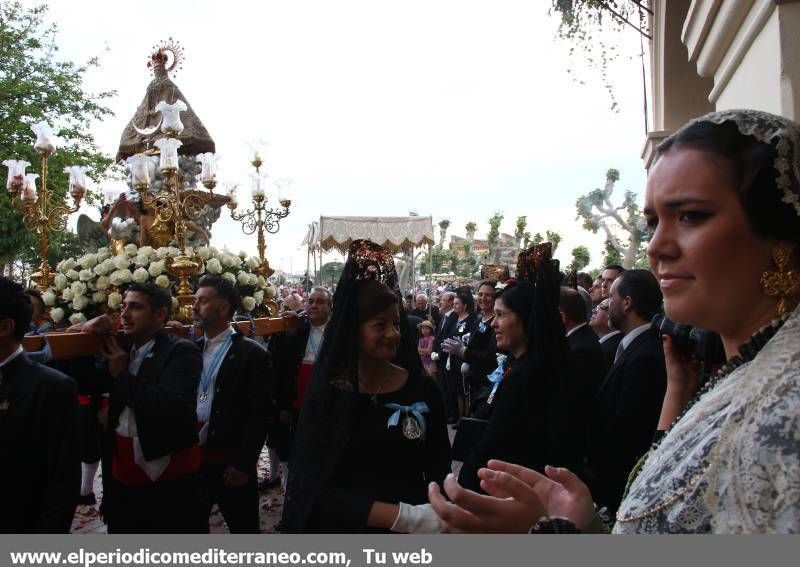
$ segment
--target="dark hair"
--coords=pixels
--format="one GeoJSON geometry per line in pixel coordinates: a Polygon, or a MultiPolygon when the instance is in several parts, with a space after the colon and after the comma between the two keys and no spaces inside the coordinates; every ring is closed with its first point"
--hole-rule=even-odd
{"type": "Polygon", "coordinates": [[[659,284],[655,276],[650,271],[641,269],[626,270],[615,282],[617,293],[622,297],[630,297],[633,301],[633,311],[643,319],[649,322],[656,314],[661,312],[663,297],[659,284]]]}
{"type": "Polygon", "coordinates": [[[241,296],[236,286],[228,280],[215,274],[209,274],[202,277],[199,282],[198,288],[205,287],[209,287],[214,288],[218,295],[224,299],[229,305],[231,318],[241,306],[241,296]]]}
{"type": "Polygon", "coordinates": [[[359,287],[357,303],[358,309],[358,322],[362,323],[375,317],[383,311],[390,307],[399,305],[398,297],[389,287],[382,283],[374,280],[364,280],[359,287]]]}
{"type": "Polygon", "coordinates": [[[625,272],[626,270],[623,266],[616,264],[610,264],[606,266],[605,266],[603,270],[603,271],[611,269],[611,270],[615,270],[621,274],[625,272]]]}
{"type": "Polygon", "coordinates": [[[150,305],[151,311],[156,311],[161,308],[165,309],[168,318],[172,307],[172,298],[168,290],[150,282],[145,283],[133,283],[126,289],[125,294],[132,292],[137,292],[141,293],[147,297],[150,305]]]}
{"type": "Polygon", "coordinates": [[[468,313],[474,312],[474,298],[471,292],[463,289],[459,289],[456,293],[455,297],[465,304],[468,313]]]}
{"type": "Polygon", "coordinates": [[[581,323],[586,322],[586,304],[578,291],[563,285],[560,289],[560,308],[570,321],[576,323],[581,323]]]}
{"type": "Polygon", "coordinates": [[[707,152],[723,160],[731,175],[743,208],[755,232],[764,238],[799,243],[800,239],[800,218],[792,206],[782,201],[783,195],[776,182],[776,171],[774,164],[776,153],[772,145],[758,141],[755,137],[741,134],[736,124],[730,121],[720,124],[697,122],[678,131],[659,145],[657,150],[660,156],[673,149],[690,148],[707,152]]]}
{"type": "Polygon", "coordinates": [[[502,299],[505,307],[513,312],[520,318],[523,328],[527,333],[529,329],[529,320],[533,305],[534,294],[530,285],[522,282],[514,282],[499,290],[495,295],[495,300],[502,299]]]}
{"type": "Polygon", "coordinates": [[[576,277],[578,284],[586,290],[593,285],[593,280],[589,274],[585,272],[579,272],[576,277]]]}
{"type": "Polygon", "coordinates": [[[313,293],[317,292],[324,293],[327,299],[328,305],[332,307],[332,301],[333,295],[331,291],[327,288],[322,286],[316,286],[311,288],[309,296],[313,293]]]}
{"type": "Polygon", "coordinates": [[[480,288],[484,286],[488,286],[492,288],[493,290],[496,288],[497,282],[496,280],[490,279],[480,281],[476,288],[476,291],[480,290],[480,288]]]}
{"type": "Polygon", "coordinates": [[[31,303],[35,302],[39,305],[40,311],[45,312],[46,308],[41,292],[37,289],[26,289],[24,293],[29,297],[31,303]]]}
{"type": "Polygon", "coordinates": [[[11,319],[14,323],[14,337],[17,341],[21,341],[30,326],[33,309],[30,299],[21,285],[5,277],[0,277],[0,320],[5,319],[11,319]]]}

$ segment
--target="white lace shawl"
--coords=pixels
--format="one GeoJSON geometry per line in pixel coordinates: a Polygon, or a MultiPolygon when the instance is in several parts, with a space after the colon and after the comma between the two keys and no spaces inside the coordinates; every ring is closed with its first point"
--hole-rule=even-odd
{"type": "Polygon", "coordinates": [[[618,518],[632,517],[658,507],[682,491],[687,493],[659,511],[637,520],[616,523],[614,533],[800,533],[800,308],[798,308],[752,361],[739,367],[706,394],[675,426],[649,458],[619,509],[618,518]]]}

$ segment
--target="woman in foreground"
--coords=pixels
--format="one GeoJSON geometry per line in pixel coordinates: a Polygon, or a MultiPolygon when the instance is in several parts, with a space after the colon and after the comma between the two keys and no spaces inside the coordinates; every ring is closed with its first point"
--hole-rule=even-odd
{"type": "MultiPolygon", "coordinates": [[[[663,288],[666,313],[671,319],[720,333],[725,347],[728,363],[702,387],[665,340],[669,380],[657,434],[652,448],[635,469],[612,530],[616,533],[800,533],[800,312],[797,308],[800,285],[800,126],[789,120],[763,112],[737,110],[712,113],[691,122],[659,146],[660,158],[649,176],[644,212],[653,233],[648,250],[649,261],[663,288]]],[[[430,501],[449,531],[501,532],[595,530],[601,527],[587,487],[569,470],[548,468],[545,475],[509,463],[490,461],[479,473],[482,487],[491,497],[463,490],[452,477],[445,480],[445,490],[453,502],[447,502],[436,487],[429,488],[430,501]]]]}

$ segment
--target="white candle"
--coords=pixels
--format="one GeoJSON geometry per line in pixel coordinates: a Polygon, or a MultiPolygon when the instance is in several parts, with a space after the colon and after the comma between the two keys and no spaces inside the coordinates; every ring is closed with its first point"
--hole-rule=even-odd
{"type": "Polygon", "coordinates": [[[25,182],[26,168],[31,165],[29,162],[22,160],[6,160],[1,163],[8,168],[8,175],[6,189],[18,191],[24,187],[25,182]]]}
{"type": "Polygon", "coordinates": [[[159,166],[162,171],[168,169],[178,169],[178,148],[182,147],[182,142],[180,140],[173,138],[162,138],[155,141],[154,145],[160,149],[160,164],[159,166]]]}

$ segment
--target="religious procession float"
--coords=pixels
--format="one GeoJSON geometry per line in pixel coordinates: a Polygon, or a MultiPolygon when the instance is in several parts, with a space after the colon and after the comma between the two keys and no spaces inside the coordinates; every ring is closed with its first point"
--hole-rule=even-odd
{"type": "MultiPolygon", "coordinates": [[[[278,233],[280,221],[288,215],[292,200],[288,193],[290,180],[277,180],[277,207],[270,202],[260,147],[252,148],[252,207],[239,212],[235,186],[224,194],[217,193],[217,159],[215,143],[181,91],[169,76],[180,66],[183,54],[180,45],[171,39],[158,45],[147,63],[154,74],[142,102],[122,133],[116,161],[126,167],[128,189],[105,207],[100,222],[80,214],[76,227],[84,255],[62,259],[54,268],[47,263],[49,233],[66,231],[68,215],[77,212],[86,193],[86,166],[66,166],[72,207],[60,202],[48,189],[48,158],[59,149],[57,134],[46,122],[33,125],[40,174],[27,172],[32,163],[14,159],[1,162],[8,168],[7,186],[13,205],[23,217],[26,228],[38,234],[41,264],[31,279],[40,290],[55,330],[47,338],[55,358],[86,355],[100,348],[100,339],[86,333],[66,333],[64,328],[104,313],[118,317],[123,293],[131,283],[152,282],[171,291],[173,299],[173,318],[188,325],[177,333],[191,333],[193,292],[200,277],[209,272],[228,279],[237,286],[242,298],[240,312],[246,320],[238,323],[242,329],[259,336],[286,330],[286,322],[278,316],[274,289],[267,280],[273,272],[266,258],[265,233],[278,233]],[[217,248],[211,244],[211,231],[224,206],[246,235],[257,234],[258,257],[217,248]]],[[[43,347],[43,337],[26,337],[25,349],[37,350],[43,347]]]]}

